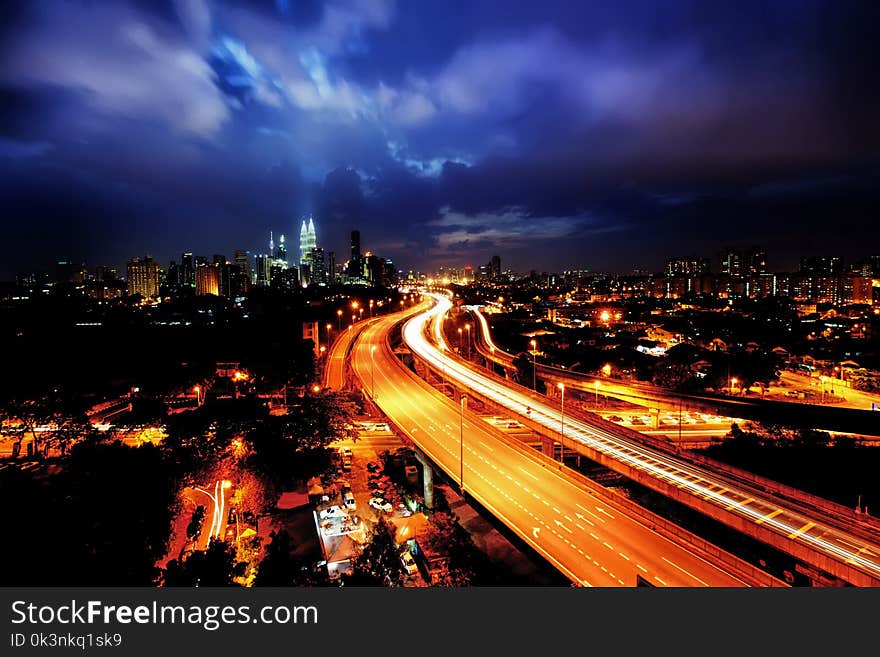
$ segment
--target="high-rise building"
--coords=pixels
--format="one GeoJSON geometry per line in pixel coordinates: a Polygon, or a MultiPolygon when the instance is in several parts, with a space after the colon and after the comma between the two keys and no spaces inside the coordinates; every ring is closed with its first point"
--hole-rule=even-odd
{"type": "Polygon", "coordinates": [[[690,257],[681,257],[671,258],[666,261],[664,271],[667,276],[680,276],[684,275],[689,276],[700,275],[709,272],[709,259],[692,256],[690,257]]]}
{"type": "Polygon", "coordinates": [[[490,274],[490,278],[496,280],[501,278],[501,258],[497,255],[493,255],[491,259],[489,264],[490,274]]]}
{"type": "Polygon", "coordinates": [[[61,283],[81,284],[86,280],[87,272],[85,265],[81,263],[75,263],[68,261],[59,261],[56,265],[56,282],[61,283]]]}
{"type": "Polygon", "coordinates": [[[327,284],[327,276],[324,249],[321,247],[313,247],[309,250],[308,257],[309,272],[310,278],[310,283],[319,284],[327,284]]]}
{"type": "Polygon", "coordinates": [[[210,295],[219,296],[220,292],[219,264],[215,262],[201,264],[196,267],[196,296],[210,295]]]}
{"type": "Polygon", "coordinates": [[[248,251],[242,250],[236,250],[234,254],[234,263],[239,269],[245,281],[249,284],[253,282],[253,279],[250,264],[250,256],[248,251]]]}
{"type": "Polygon", "coordinates": [[[331,284],[335,283],[337,278],[336,269],[336,260],[334,251],[329,251],[327,254],[327,282],[331,284]]]}
{"type": "Polygon", "coordinates": [[[754,275],[767,274],[767,256],[765,251],[758,247],[753,247],[745,254],[745,274],[754,275]]]}
{"type": "Polygon", "coordinates": [[[358,279],[363,278],[363,268],[361,254],[361,238],[359,230],[352,230],[350,238],[350,255],[348,275],[350,279],[358,279]]]}
{"type": "Polygon", "coordinates": [[[128,261],[127,266],[127,281],[126,290],[128,295],[139,295],[145,299],[154,298],[158,296],[159,288],[159,270],[158,263],[154,261],[151,257],[147,256],[142,260],[136,257],[128,261]]]}
{"type": "Polygon", "coordinates": [[[741,251],[731,248],[727,248],[720,252],[718,257],[719,263],[718,272],[723,275],[738,277],[742,275],[742,269],[743,257],[741,251]]]}
{"type": "Polygon", "coordinates": [[[190,251],[182,253],[180,268],[181,268],[180,281],[180,285],[193,287],[195,284],[195,265],[193,255],[190,251]]]}
{"type": "Polygon", "coordinates": [[[805,273],[834,276],[843,272],[842,259],[836,256],[805,256],[800,258],[800,272],[805,273]]]}
{"type": "Polygon", "coordinates": [[[308,222],[303,218],[300,234],[300,263],[305,264],[309,262],[310,250],[317,246],[316,236],[316,232],[314,224],[313,217],[310,216],[308,222]]]}
{"type": "Polygon", "coordinates": [[[257,254],[255,257],[255,276],[254,281],[255,285],[263,287],[270,285],[270,269],[269,256],[262,254],[257,254]]]}

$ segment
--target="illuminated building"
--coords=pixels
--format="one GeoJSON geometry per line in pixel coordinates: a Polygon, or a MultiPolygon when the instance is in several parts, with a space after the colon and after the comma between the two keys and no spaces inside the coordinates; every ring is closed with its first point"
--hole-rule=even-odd
{"type": "Polygon", "coordinates": [[[159,286],[159,272],[158,263],[148,256],[143,259],[137,258],[128,261],[127,266],[127,283],[126,290],[128,295],[139,295],[145,299],[150,299],[158,296],[159,286]]]}

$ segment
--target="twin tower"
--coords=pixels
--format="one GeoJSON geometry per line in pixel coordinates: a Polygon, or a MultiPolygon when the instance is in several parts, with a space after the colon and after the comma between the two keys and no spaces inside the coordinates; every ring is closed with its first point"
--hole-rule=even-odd
{"type": "Polygon", "coordinates": [[[310,216],[307,224],[304,218],[303,220],[300,235],[300,264],[311,264],[310,255],[310,251],[317,246],[316,237],[316,233],[313,218],[310,216]]]}

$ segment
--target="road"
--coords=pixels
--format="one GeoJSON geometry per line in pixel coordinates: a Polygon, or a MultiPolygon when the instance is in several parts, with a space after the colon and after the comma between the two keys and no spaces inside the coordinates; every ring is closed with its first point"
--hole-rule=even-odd
{"type": "MultiPolygon", "coordinates": [[[[563,439],[568,447],[586,446],[618,462],[698,498],[747,522],[748,526],[761,527],[864,574],[875,585],[880,584],[880,546],[801,512],[789,509],[742,486],[737,482],[608,430],[604,427],[594,426],[576,418],[567,418],[564,424],[563,439]]],[[[451,306],[450,301],[443,295],[435,295],[437,306],[408,323],[404,333],[404,341],[416,355],[467,388],[475,391],[520,417],[527,417],[553,433],[560,431],[563,419],[560,409],[544,397],[511,389],[508,384],[471,369],[469,364],[447,356],[449,349],[442,334],[442,318],[451,306]],[[427,339],[429,324],[431,334],[438,348],[427,339]]]]}
{"type": "MultiPolygon", "coordinates": [[[[834,404],[805,403],[784,397],[766,398],[711,393],[693,394],[680,393],[644,382],[622,381],[606,377],[598,377],[539,362],[536,367],[539,378],[553,388],[559,381],[572,388],[611,397],[665,412],[676,412],[680,408],[736,418],[744,418],[772,424],[786,424],[796,419],[799,424],[835,432],[880,437],[880,422],[871,410],[870,399],[862,398],[852,403],[834,404]]],[[[475,348],[483,357],[510,369],[515,356],[502,350],[492,341],[486,318],[476,307],[469,307],[476,317],[479,326],[474,335],[475,348]]],[[[847,390],[847,401],[853,391],[847,390]]]]}
{"type": "Polygon", "coordinates": [[[353,369],[368,390],[372,378],[375,404],[436,464],[454,480],[459,480],[463,455],[464,489],[573,581],[585,586],[634,586],[638,574],[657,586],[743,586],[745,582],[625,515],[618,507],[573,479],[564,469],[560,470],[527,449],[507,443],[480,418],[468,412],[462,419],[460,407],[411,373],[391,352],[386,337],[399,318],[384,318],[364,330],[352,353],[353,369]]]}

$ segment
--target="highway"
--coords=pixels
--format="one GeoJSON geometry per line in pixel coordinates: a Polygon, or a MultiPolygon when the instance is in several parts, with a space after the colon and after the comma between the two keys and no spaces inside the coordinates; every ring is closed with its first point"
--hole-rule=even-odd
{"type": "MultiPolygon", "coordinates": [[[[749,490],[743,490],[738,483],[626,437],[572,417],[565,420],[563,442],[570,448],[580,444],[661,482],[701,499],[754,527],[760,527],[790,540],[865,575],[865,583],[880,584],[880,546],[801,513],[784,507],[749,490]]],[[[478,393],[521,418],[526,417],[550,431],[551,435],[561,430],[561,410],[545,398],[512,389],[504,383],[471,369],[465,363],[449,357],[444,351],[450,351],[442,334],[442,318],[451,306],[450,301],[443,295],[432,295],[438,300],[434,308],[407,323],[404,333],[404,341],[414,354],[466,388],[478,393]],[[440,346],[434,346],[427,337],[429,327],[434,342],[440,346]]]]}
{"type": "Polygon", "coordinates": [[[363,321],[356,325],[351,325],[337,336],[326,355],[327,360],[324,370],[323,387],[336,391],[344,389],[346,385],[345,375],[348,352],[357,337],[365,326],[377,320],[374,319],[363,321]]]}
{"type": "MultiPolygon", "coordinates": [[[[539,453],[506,441],[497,430],[424,382],[399,361],[389,347],[388,336],[400,317],[388,316],[363,329],[352,352],[353,369],[367,391],[374,389],[374,401],[393,423],[411,439],[420,450],[455,481],[459,481],[463,471],[463,489],[572,580],[582,586],[634,586],[639,575],[655,586],[744,586],[745,582],[633,519],[595,490],[588,489],[565,470],[539,453]]],[[[407,324],[406,332],[421,332],[430,302],[413,309],[422,312],[407,324]]]]}
{"type": "MultiPolygon", "coordinates": [[[[693,394],[681,393],[644,382],[622,381],[604,377],[598,377],[539,362],[536,366],[537,376],[551,386],[563,381],[568,386],[592,393],[598,381],[598,394],[611,397],[653,409],[674,413],[680,408],[736,418],[742,418],[770,423],[782,423],[796,419],[803,425],[830,431],[880,437],[880,416],[871,411],[870,401],[865,397],[859,398],[858,403],[830,404],[805,403],[773,397],[763,398],[712,393],[693,394]]],[[[476,316],[479,329],[475,331],[474,342],[477,350],[483,357],[509,369],[513,367],[514,354],[502,350],[492,341],[485,316],[476,307],[467,307],[476,316]]],[[[852,397],[854,392],[847,389],[846,394],[852,397]]]]}

